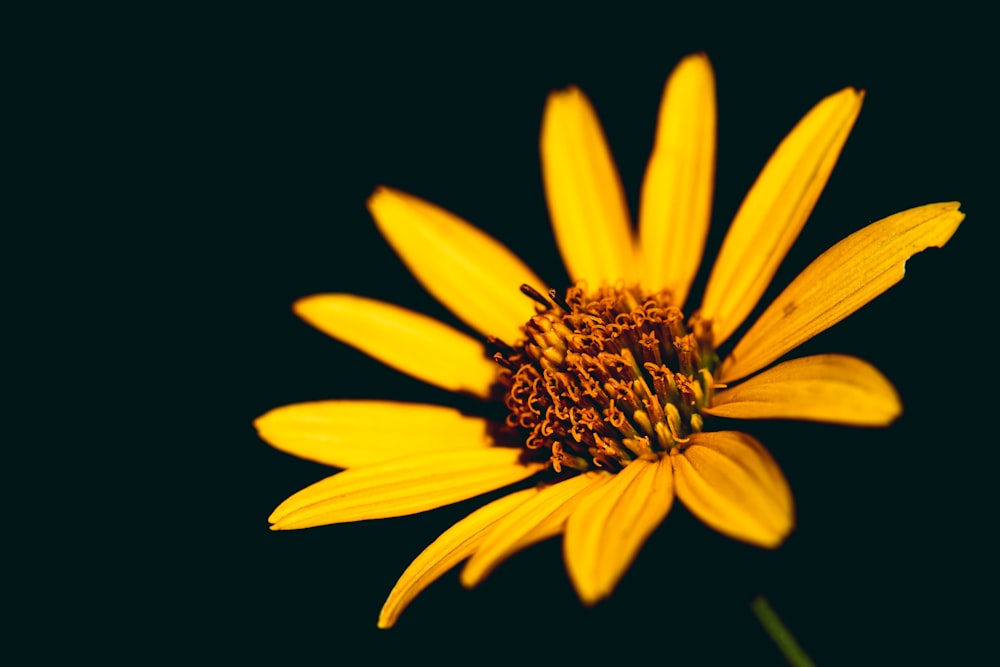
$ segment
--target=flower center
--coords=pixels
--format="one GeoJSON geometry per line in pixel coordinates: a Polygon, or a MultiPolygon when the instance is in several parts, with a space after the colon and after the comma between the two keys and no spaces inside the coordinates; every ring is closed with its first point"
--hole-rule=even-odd
{"type": "Polygon", "coordinates": [[[563,298],[553,289],[547,298],[526,285],[520,289],[536,302],[536,313],[523,327],[525,338],[512,346],[490,337],[495,359],[501,366],[496,386],[508,411],[504,431],[517,436],[524,449],[524,461],[548,461],[554,472],[591,470],[597,468],[617,472],[637,457],[655,458],[676,448],[683,450],[692,433],[700,432],[704,421],[699,411],[710,403],[714,384],[712,373],[718,361],[707,325],[696,316],[686,323],[681,310],[671,303],[670,292],[645,293],[635,286],[603,286],[589,293],[582,283],[569,288],[563,298]]]}

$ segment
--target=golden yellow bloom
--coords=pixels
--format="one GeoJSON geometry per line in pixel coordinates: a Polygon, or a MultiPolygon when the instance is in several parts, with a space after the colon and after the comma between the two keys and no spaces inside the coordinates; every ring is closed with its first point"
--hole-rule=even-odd
{"type": "Polygon", "coordinates": [[[610,594],[648,536],[666,517],[676,496],[701,521],[731,537],[770,549],[779,545],[794,527],[792,494],[780,468],[758,441],[743,432],[707,430],[711,417],[804,419],[863,426],[887,425],[902,412],[892,384],[864,360],[842,355],[818,355],[770,365],[803,342],[844,318],[903,278],[905,260],[926,248],[945,244],[963,219],[957,203],[934,203],[892,215],[854,233],[822,254],[785,289],[721,360],[717,353],[753,310],[808,217],[860,112],[863,94],[848,87],[818,102],[777,147],[740,207],[715,262],[699,306],[689,317],[682,313],[701,259],[711,213],[716,129],[714,78],[706,56],[683,59],[666,84],[654,147],[642,186],[637,234],[633,229],[619,178],[594,110],[577,88],[551,94],[545,109],[540,140],[546,195],[562,260],[574,284],[564,291],[551,289],[501,243],[445,210],[397,190],[379,188],[368,206],[383,235],[426,290],[483,337],[478,339],[416,312],[360,296],[330,293],[301,299],[294,308],[307,323],[407,374],[505,409],[507,417],[499,421],[437,405],[382,401],[327,401],[286,406],[267,413],[255,422],[262,438],[283,451],[346,470],[307,487],[280,504],[269,518],[276,531],[413,514],[509,487],[511,492],[480,508],[440,535],[404,572],[383,606],[378,625],[389,628],[419,591],[463,560],[462,583],[474,587],[508,556],[533,543],[562,533],[567,572],[583,603],[592,604],[610,594]]]}

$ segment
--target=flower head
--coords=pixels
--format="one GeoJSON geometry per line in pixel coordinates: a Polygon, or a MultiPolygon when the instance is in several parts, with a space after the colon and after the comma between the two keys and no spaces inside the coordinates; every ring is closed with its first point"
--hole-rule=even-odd
{"type": "Polygon", "coordinates": [[[462,583],[475,586],[507,557],[535,542],[562,534],[567,571],[582,601],[590,605],[609,595],[645,541],[668,514],[675,497],[707,525],[736,539],[771,549],[781,544],[795,525],[791,491],[777,463],[758,441],[744,432],[711,429],[712,417],[801,419],[862,426],[887,425],[902,412],[892,384],[870,365],[855,357],[827,354],[772,363],[856,310],[903,278],[905,260],[919,251],[946,243],[963,219],[957,203],[929,204],[890,216],[858,231],[823,253],[797,277],[726,352],[720,353],[757,304],[818,199],[861,108],[863,94],[849,87],[823,99],[793,128],[771,156],[734,218],[697,307],[688,309],[690,286],[699,267],[711,213],[716,125],[714,79],[707,58],[696,54],[683,60],[666,83],[654,147],[643,182],[637,231],[633,229],[616,169],[592,106],[577,88],[551,94],[545,109],[540,141],[546,194],[556,239],[572,284],[567,289],[552,289],[498,241],[437,206],[390,188],[379,188],[367,203],[381,232],[422,285],[480,336],[475,336],[401,307],[350,294],[324,294],[299,300],[295,312],[321,330],[426,383],[482,399],[483,414],[467,414],[445,406],[387,401],[327,401],[279,407],[256,420],[261,437],[279,449],[344,470],[298,492],[276,507],[269,520],[277,530],[414,514],[505,488],[511,492],[481,507],[440,535],[404,572],[384,605],[378,625],[389,628],[419,591],[463,560],[462,583]]]}

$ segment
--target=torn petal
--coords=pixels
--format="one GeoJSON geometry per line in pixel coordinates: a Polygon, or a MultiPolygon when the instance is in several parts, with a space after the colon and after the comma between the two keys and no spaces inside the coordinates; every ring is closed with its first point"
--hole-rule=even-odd
{"type": "Polygon", "coordinates": [[[737,329],[759,300],[806,221],[827,181],[861,108],[863,93],[846,88],[823,99],[808,112],[782,141],[770,158],[738,210],[724,240],[708,282],[701,310],[704,318],[712,321],[716,347],[720,346],[737,329]]]}
{"type": "Polygon", "coordinates": [[[756,371],[845,318],[901,280],[904,276],[906,260],[929,247],[941,247],[951,238],[964,217],[957,202],[924,205],[887,217],[852,234],[823,253],[796,277],[755,322],[720,366],[716,376],[722,382],[731,382],[756,371]]]}

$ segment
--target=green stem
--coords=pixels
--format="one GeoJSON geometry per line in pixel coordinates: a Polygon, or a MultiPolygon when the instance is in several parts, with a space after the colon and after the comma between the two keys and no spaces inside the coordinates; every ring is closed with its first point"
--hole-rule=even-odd
{"type": "Polygon", "coordinates": [[[803,650],[790,632],[774,611],[764,596],[758,594],[751,603],[751,609],[759,622],[792,667],[815,667],[815,664],[803,650]]]}

